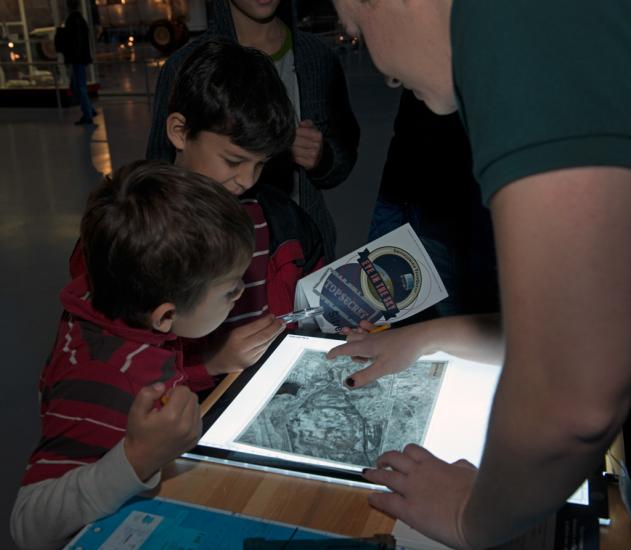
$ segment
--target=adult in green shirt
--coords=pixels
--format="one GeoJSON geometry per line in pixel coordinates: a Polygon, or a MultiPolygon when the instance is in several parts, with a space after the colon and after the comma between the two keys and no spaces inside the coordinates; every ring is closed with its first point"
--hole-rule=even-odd
{"type": "Polygon", "coordinates": [[[485,317],[451,317],[378,334],[354,334],[330,356],[345,354],[373,358],[372,366],[354,374],[348,386],[359,387],[378,376],[406,368],[419,354],[441,349],[455,353],[501,356],[504,366],[492,410],[484,453],[478,470],[464,463],[447,464],[416,445],[381,456],[376,469],[366,471],[365,478],[388,485],[395,492],[371,496],[371,503],[430,536],[457,548],[486,548],[511,539],[558,508],[596,466],[628,415],[631,398],[631,75],[631,1],[611,0],[602,3],[580,0],[334,0],[339,14],[350,33],[361,33],[379,70],[403,83],[438,114],[459,110],[471,141],[475,174],[492,215],[497,249],[502,305],[502,320],[485,317]]]}

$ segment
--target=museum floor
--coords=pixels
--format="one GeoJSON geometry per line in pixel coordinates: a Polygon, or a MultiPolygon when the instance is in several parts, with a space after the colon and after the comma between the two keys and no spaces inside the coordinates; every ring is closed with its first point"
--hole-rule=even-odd
{"type": "MultiPolygon", "coordinates": [[[[67,261],[77,236],[79,220],[87,195],[103,173],[126,162],[143,157],[150,119],[150,110],[145,97],[102,97],[96,104],[99,114],[96,128],[74,126],[73,121],[79,118],[78,108],[69,108],[60,113],[55,109],[0,109],[0,292],[5,314],[0,320],[1,325],[4,371],[0,400],[0,440],[5,445],[0,472],[0,549],[14,549],[8,531],[8,518],[28,454],[37,442],[39,434],[39,420],[37,400],[37,379],[53,340],[60,309],[58,294],[68,277],[67,261]]],[[[325,198],[337,223],[339,256],[365,242],[371,208],[374,202],[399,95],[398,91],[387,88],[364,51],[348,52],[342,57],[347,73],[353,107],[362,130],[359,160],[350,178],[338,188],[325,192],[325,198]]]]}

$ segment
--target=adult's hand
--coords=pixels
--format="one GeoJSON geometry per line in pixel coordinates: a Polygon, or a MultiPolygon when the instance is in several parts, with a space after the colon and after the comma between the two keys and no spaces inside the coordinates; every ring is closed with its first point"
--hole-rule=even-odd
{"type": "Polygon", "coordinates": [[[208,374],[213,375],[240,371],[254,364],[265,352],[276,337],[284,331],[286,325],[272,314],[268,314],[250,323],[238,327],[232,330],[216,351],[205,363],[208,374]]]}
{"type": "Polygon", "coordinates": [[[355,327],[342,327],[340,331],[343,335],[347,336],[351,334],[362,334],[369,333],[370,331],[375,329],[379,325],[377,325],[365,320],[360,321],[359,326],[355,327]]]}
{"type": "Polygon", "coordinates": [[[390,451],[380,456],[377,462],[377,469],[366,469],[363,474],[368,481],[384,485],[391,489],[394,493],[374,493],[368,497],[370,505],[401,520],[418,531],[453,548],[464,549],[470,548],[464,537],[462,526],[463,511],[477,474],[475,467],[466,461],[462,460],[449,464],[437,458],[428,451],[414,444],[406,445],[404,452],[390,451]]]}
{"type": "Polygon", "coordinates": [[[324,145],[322,134],[311,120],[307,119],[300,122],[299,126],[296,130],[296,137],[291,149],[294,161],[297,164],[308,170],[312,170],[317,166],[321,159],[324,145]]]}
{"type": "Polygon", "coordinates": [[[369,328],[365,328],[360,324],[361,331],[355,331],[347,334],[347,343],[336,347],[328,352],[327,358],[332,359],[341,356],[352,356],[354,360],[372,360],[371,364],[367,367],[352,374],[345,382],[349,388],[359,388],[383,376],[401,371],[409,367],[417,360],[419,356],[430,351],[427,344],[422,336],[423,328],[421,324],[385,331],[375,334],[368,334],[369,328]]]}
{"type": "Polygon", "coordinates": [[[440,350],[470,360],[499,364],[503,361],[504,347],[499,314],[481,314],[440,318],[374,334],[368,332],[376,326],[362,320],[358,329],[342,330],[347,336],[347,343],[332,349],[326,356],[330,359],[340,356],[350,356],[357,361],[372,360],[371,365],[353,374],[346,382],[348,387],[355,388],[360,387],[382,376],[402,371],[411,365],[422,355],[428,355],[440,350]]]}

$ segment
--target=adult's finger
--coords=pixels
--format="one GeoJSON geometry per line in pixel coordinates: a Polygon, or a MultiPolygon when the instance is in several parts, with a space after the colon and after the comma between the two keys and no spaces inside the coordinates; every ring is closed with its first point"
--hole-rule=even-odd
{"type": "Polygon", "coordinates": [[[377,325],[369,321],[365,320],[361,320],[359,324],[359,329],[364,330],[362,331],[368,332],[377,328],[377,325]]]}
{"type": "Polygon", "coordinates": [[[417,462],[422,462],[426,460],[434,457],[434,455],[426,449],[415,444],[407,444],[403,451],[403,454],[409,457],[413,460],[417,462]]]}
{"type": "Polygon", "coordinates": [[[409,456],[397,451],[389,451],[382,454],[377,460],[377,466],[382,469],[387,468],[400,472],[407,475],[415,466],[416,462],[409,456]]]}
{"type": "Polygon", "coordinates": [[[386,375],[391,374],[391,371],[386,366],[384,362],[379,359],[375,360],[367,367],[354,372],[346,380],[346,385],[355,389],[362,387],[386,375]]]}
{"type": "Polygon", "coordinates": [[[397,471],[381,469],[367,469],[362,474],[364,478],[373,483],[383,485],[400,494],[403,494],[407,485],[407,476],[397,471]]]}
{"type": "Polygon", "coordinates": [[[327,359],[333,359],[340,356],[354,356],[370,357],[371,355],[367,354],[365,339],[366,334],[352,333],[347,336],[347,342],[331,349],[327,354],[327,359]]]}
{"type": "Polygon", "coordinates": [[[406,502],[404,497],[396,493],[373,493],[368,496],[368,501],[370,505],[380,511],[396,518],[400,518],[405,512],[406,502]]]}
{"type": "Polygon", "coordinates": [[[452,465],[468,469],[476,470],[477,469],[475,465],[468,461],[464,459],[460,459],[452,463],[452,465]]]}
{"type": "Polygon", "coordinates": [[[365,329],[360,326],[361,327],[342,327],[340,330],[340,334],[344,335],[345,336],[349,336],[352,334],[366,334],[366,329],[365,329]]]}

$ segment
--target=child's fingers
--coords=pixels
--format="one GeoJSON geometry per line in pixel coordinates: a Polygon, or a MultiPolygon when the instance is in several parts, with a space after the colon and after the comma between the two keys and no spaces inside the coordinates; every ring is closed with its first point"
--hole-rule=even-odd
{"type": "Polygon", "coordinates": [[[182,417],[185,421],[185,425],[187,432],[188,439],[195,443],[201,435],[202,426],[199,403],[196,396],[193,394],[190,399],[186,404],[182,413],[182,417]]]}
{"type": "Polygon", "coordinates": [[[154,408],[156,401],[165,393],[165,385],[162,383],[156,383],[149,386],[144,387],[138,392],[131,405],[129,412],[129,416],[143,416],[149,413],[154,408]]]}
{"type": "Polygon", "coordinates": [[[285,329],[287,326],[278,319],[279,326],[275,324],[263,330],[249,338],[247,343],[244,347],[250,357],[251,361],[254,362],[253,357],[262,355],[269,346],[285,329]]]}
{"type": "Polygon", "coordinates": [[[322,135],[320,131],[314,128],[302,128],[300,127],[296,129],[296,137],[294,142],[294,146],[301,142],[305,143],[322,142],[322,135]]]}
{"type": "Polygon", "coordinates": [[[174,386],[169,392],[168,399],[166,399],[163,408],[163,410],[174,415],[181,415],[188,404],[189,400],[192,399],[197,400],[196,396],[191,391],[187,386],[174,386]]]}
{"type": "Polygon", "coordinates": [[[305,135],[303,136],[297,136],[295,141],[291,148],[295,156],[296,155],[307,155],[319,152],[322,146],[322,140],[319,135],[305,135]]]}
{"type": "Polygon", "coordinates": [[[237,327],[233,332],[243,338],[247,338],[260,332],[271,326],[278,326],[278,324],[282,325],[281,321],[271,314],[267,314],[245,325],[237,327]]]}
{"type": "Polygon", "coordinates": [[[294,151],[298,150],[307,151],[319,150],[322,141],[320,133],[317,131],[307,130],[309,131],[304,131],[296,136],[293,146],[294,151]]]}
{"type": "Polygon", "coordinates": [[[251,348],[251,352],[254,358],[254,362],[260,358],[260,357],[267,349],[276,338],[285,330],[286,326],[285,324],[282,324],[281,328],[276,330],[272,333],[268,333],[265,338],[261,340],[259,344],[251,348]]]}

